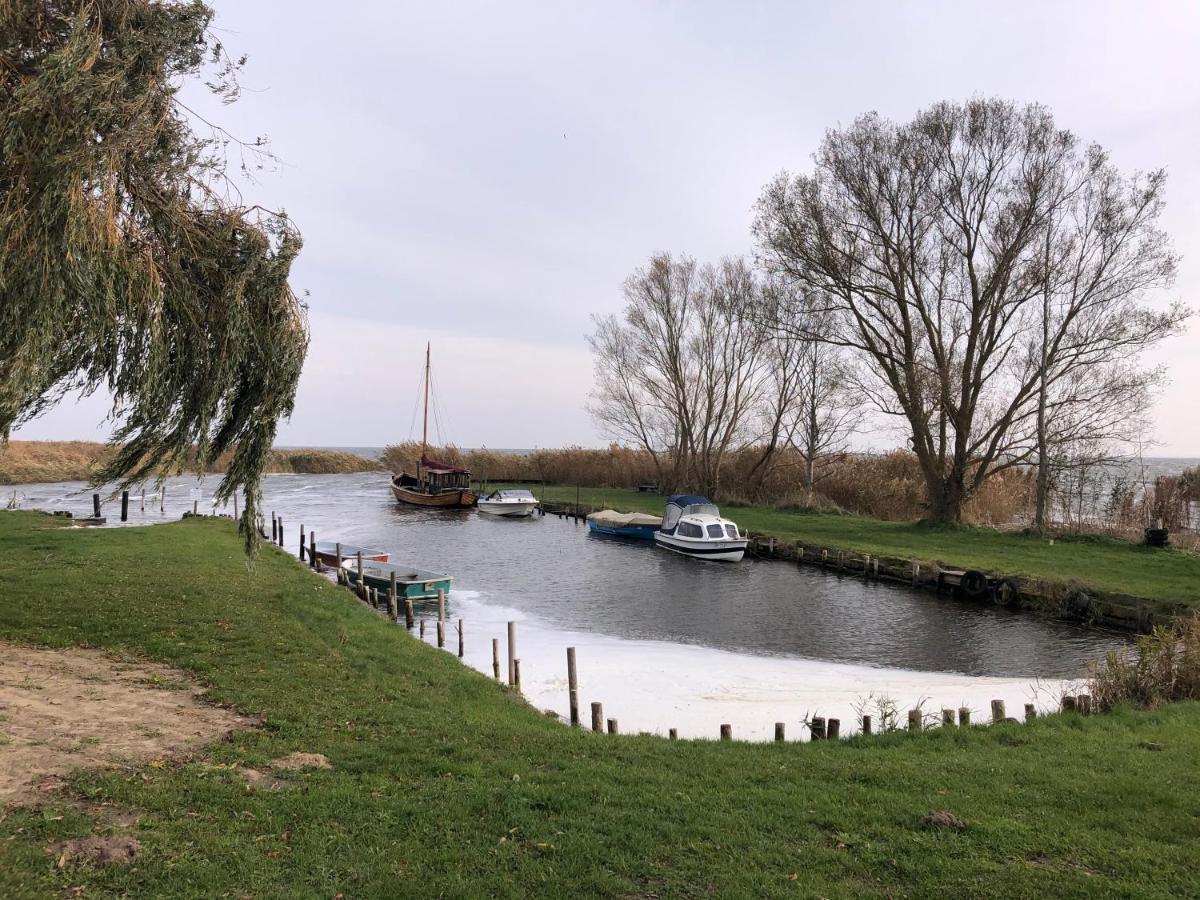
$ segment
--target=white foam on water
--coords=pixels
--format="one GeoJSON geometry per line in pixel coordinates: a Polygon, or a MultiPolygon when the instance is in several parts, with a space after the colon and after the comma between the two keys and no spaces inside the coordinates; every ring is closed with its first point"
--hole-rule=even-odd
{"type": "MultiPolygon", "coordinates": [[[[842,736],[856,732],[861,713],[872,715],[878,729],[880,697],[895,704],[903,728],[907,710],[921,705],[926,716],[938,717],[942,708],[969,707],[974,723],[988,721],[992,699],[1004,700],[1008,716],[1022,718],[1024,703],[1034,703],[1041,713],[1055,707],[1068,682],[900,670],[808,659],[750,655],[701,646],[628,639],[563,629],[510,607],[489,604],[483,591],[454,591],[448,613],[447,650],[457,652],[456,620],[464,619],[465,663],[489,676],[493,673],[492,638],[500,639],[501,678],[507,674],[507,621],[518,622],[516,655],[521,661],[522,694],[537,708],[551,710],[565,718],[569,712],[565,648],[576,646],[581,721],[589,726],[591,701],[601,701],[605,718],[617,718],[622,733],[645,732],[663,734],[675,727],[681,737],[717,739],[720,724],[732,724],[735,739],[772,740],[775,722],[785,722],[789,739],[800,739],[808,733],[801,723],[812,715],[840,719],[842,736]]],[[[436,643],[436,629],[427,627],[426,642],[436,643]]]]}

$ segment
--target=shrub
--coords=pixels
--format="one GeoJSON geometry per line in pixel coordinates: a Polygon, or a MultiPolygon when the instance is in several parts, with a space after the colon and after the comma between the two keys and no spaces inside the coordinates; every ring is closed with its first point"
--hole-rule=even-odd
{"type": "Polygon", "coordinates": [[[1109,652],[1103,661],[1092,666],[1088,681],[1094,702],[1105,709],[1124,703],[1149,707],[1176,700],[1200,699],[1200,612],[1172,627],[1158,626],[1151,634],[1140,636],[1132,653],[1109,652]]]}

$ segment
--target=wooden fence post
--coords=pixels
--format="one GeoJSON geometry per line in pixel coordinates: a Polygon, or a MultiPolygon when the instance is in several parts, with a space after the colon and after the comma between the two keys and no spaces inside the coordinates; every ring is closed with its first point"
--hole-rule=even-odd
{"type": "Polygon", "coordinates": [[[437,622],[437,646],[440,648],[444,648],[445,644],[445,623],[444,619],[439,619],[437,622]]]}
{"type": "Polygon", "coordinates": [[[809,724],[811,740],[821,740],[825,738],[826,728],[826,723],[824,717],[812,717],[809,724]]]}
{"type": "Polygon", "coordinates": [[[720,739],[723,741],[727,741],[732,740],[732,724],[725,723],[720,725],[720,739]]]}
{"type": "Polygon", "coordinates": [[[948,708],[944,708],[942,711],[942,723],[943,727],[953,727],[955,724],[955,710],[948,708]]]}
{"type": "Polygon", "coordinates": [[[1071,695],[1064,695],[1061,702],[1063,712],[1074,712],[1077,708],[1076,697],[1071,695]]]}
{"type": "Polygon", "coordinates": [[[389,616],[394,623],[399,617],[398,601],[398,595],[395,570],[391,572],[388,596],[388,608],[389,616]]]}
{"type": "Polygon", "coordinates": [[[872,735],[872,717],[869,715],[862,715],[862,722],[861,733],[864,735],[872,735]]]}
{"type": "Polygon", "coordinates": [[[826,729],[826,738],[829,740],[838,740],[840,736],[840,720],[836,718],[831,718],[827,720],[826,729]]]}
{"type": "Polygon", "coordinates": [[[306,537],[304,525],[301,522],[300,527],[299,556],[300,561],[305,561],[306,557],[306,537]]]}
{"type": "Polygon", "coordinates": [[[316,552],[316,544],[315,531],[309,531],[309,545],[308,558],[310,566],[315,570],[318,568],[319,563],[316,552]]]}
{"type": "Polygon", "coordinates": [[[516,656],[516,623],[510,620],[507,624],[507,634],[508,644],[507,651],[508,681],[510,685],[515,684],[515,668],[514,663],[516,656]]]}
{"type": "Polygon", "coordinates": [[[677,740],[678,733],[676,728],[670,728],[668,734],[669,740],[677,740]]]}
{"type": "Polygon", "coordinates": [[[364,593],[366,585],[364,577],[363,555],[360,549],[357,553],[357,565],[358,585],[360,597],[364,597],[364,593]]]}
{"type": "Polygon", "coordinates": [[[1004,701],[999,699],[992,699],[991,704],[992,723],[996,723],[1003,722],[1006,717],[1004,701]]]}
{"type": "Polygon", "coordinates": [[[1026,703],[1024,706],[1024,717],[1026,722],[1031,722],[1036,719],[1036,706],[1032,703],[1026,703]]]}
{"type": "Polygon", "coordinates": [[[129,494],[128,490],[123,490],[121,500],[121,521],[124,522],[128,520],[128,510],[129,494]]]}
{"type": "Polygon", "coordinates": [[[1080,694],[1077,699],[1079,712],[1084,715],[1090,715],[1092,711],[1092,699],[1090,695],[1086,694],[1080,694]]]}
{"type": "Polygon", "coordinates": [[[409,597],[405,596],[405,614],[406,628],[410,631],[414,625],[414,613],[413,600],[409,597]]]}
{"type": "Polygon", "coordinates": [[[598,702],[591,702],[591,713],[592,731],[599,733],[603,732],[603,712],[602,703],[598,702]]]}
{"type": "Polygon", "coordinates": [[[521,690],[521,676],[520,657],[514,659],[513,663],[514,675],[514,688],[519,694],[521,690]]]}
{"type": "Polygon", "coordinates": [[[284,521],[281,516],[278,521],[278,532],[277,543],[280,547],[284,547],[284,521]]]}
{"type": "Polygon", "coordinates": [[[776,742],[781,742],[785,741],[785,722],[776,722],[775,725],[774,738],[776,742]]]}
{"type": "Polygon", "coordinates": [[[578,727],[580,723],[579,719],[577,673],[576,647],[567,647],[567,664],[570,723],[573,727],[578,727]]]}
{"type": "Polygon", "coordinates": [[[921,709],[909,709],[907,716],[907,726],[909,731],[922,731],[922,718],[921,709]]]}
{"type": "Polygon", "coordinates": [[[959,708],[958,713],[958,722],[960,727],[966,727],[971,725],[971,712],[969,708],[964,706],[959,708]]]}
{"type": "Polygon", "coordinates": [[[493,668],[494,672],[494,678],[499,681],[501,677],[500,668],[500,661],[499,646],[500,642],[498,638],[493,638],[492,641],[493,668]]]}
{"type": "Polygon", "coordinates": [[[464,656],[464,642],[465,638],[464,633],[464,624],[462,619],[460,618],[457,625],[458,635],[458,656],[461,660],[464,656]]]}
{"type": "Polygon", "coordinates": [[[614,718],[609,718],[607,721],[607,730],[609,735],[614,735],[618,734],[618,720],[614,718]]]}

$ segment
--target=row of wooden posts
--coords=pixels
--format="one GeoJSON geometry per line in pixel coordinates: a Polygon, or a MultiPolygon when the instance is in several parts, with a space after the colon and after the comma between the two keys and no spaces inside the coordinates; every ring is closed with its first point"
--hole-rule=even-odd
{"type": "MultiPolygon", "coordinates": [[[[566,651],[570,726],[581,726],[579,703],[576,647],[568,647],[566,651]]],[[[507,683],[519,692],[521,688],[520,659],[517,655],[517,624],[510,620],[507,624],[507,683]]],[[[838,740],[840,736],[840,719],[813,716],[807,722],[812,740],[838,740]]],[[[605,719],[602,702],[591,702],[591,731],[615,735],[620,732],[617,718],[605,719]]],[[[356,557],[357,581],[356,594],[378,611],[380,605],[379,590],[367,586],[363,577],[363,554],[358,550],[356,557]]],[[[315,531],[306,532],[302,523],[300,530],[299,559],[318,569],[315,531]]],[[[971,723],[971,708],[964,706],[957,709],[945,708],[941,710],[941,727],[969,727],[971,723]]],[[[1063,696],[1062,711],[1089,714],[1093,711],[1091,697],[1085,694],[1063,696]]],[[[445,648],[446,626],[445,591],[438,589],[437,647],[445,648]]],[[[400,614],[396,577],[393,570],[386,597],[388,616],[397,622],[400,614]]],[[[907,712],[907,731],[925,730],[925,714],[919,707],[907,712]]],[[[1003,699],[992,699],[991,704],[991,720],[993,724],[1009,721],[1003,699]]],[[[283,519],[272,513],[272,542],[284,547],[283,519]]],[[[492,638],[493,673],[496,680],[501,680],[500,639],[492,638]]],[[[413,601],[405,596],[403,607],[406,628],[411,631],[416,624],[413,601]]],[[[350,582],[341,565],[343,558],[339,542],[335,549],[338,584],[350,587],[350,582]]],[[[457,622],[457,654],[460,659],[465,656],[465,622],[460,618],[457,622]]],[[[873,735],[874,724],[872,716],[863,714],[859,721],[861,735],[873,735]]],[[[774,725],[774,739],[778,742],[786,741],[786,723],[777,721],[774,725]]],[[[733,740],[732,723],[724,723],[719,726],[720,740],[733,740]]],[[[1037,716],[1036,705],[1027,702],[1024,706],[1024,720],[1031,723],[1037,716]]],[[[426,620],[419,619],[419,637],[425,638],[426,620]]],[[[678,739],[677,728],[669,728],[668,739],[678,739]]]]}

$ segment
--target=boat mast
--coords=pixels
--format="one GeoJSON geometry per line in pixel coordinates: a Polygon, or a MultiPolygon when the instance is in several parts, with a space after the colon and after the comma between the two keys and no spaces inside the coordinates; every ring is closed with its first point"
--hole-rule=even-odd
{"type": "Polygon", "coordinates": [[[423,461],[427,451],[428,421],[429,388],[430,384],[430,345],[427,341],[426,363],[425,368],[424,403],[423,427],[422,450],[421,457],[423,461]]]}

